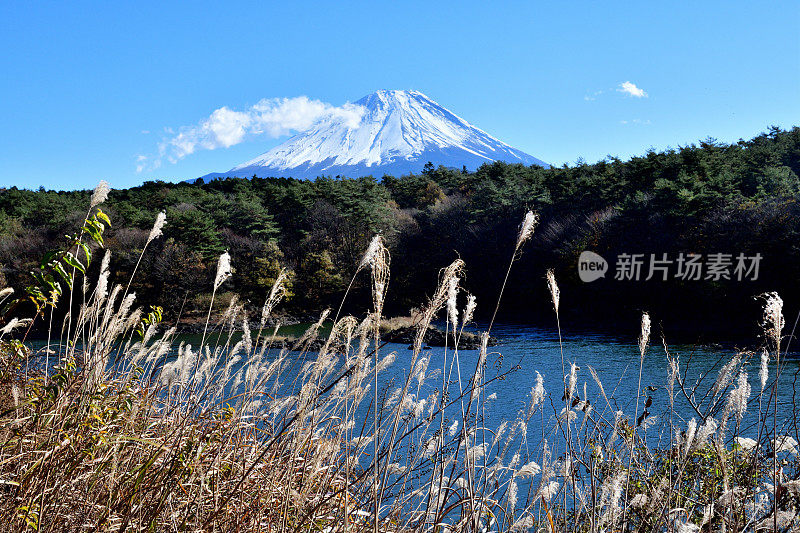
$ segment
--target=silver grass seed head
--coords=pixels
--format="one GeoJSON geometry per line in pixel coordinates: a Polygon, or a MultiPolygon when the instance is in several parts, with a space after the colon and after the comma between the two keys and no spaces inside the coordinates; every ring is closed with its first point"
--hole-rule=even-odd
{"type": "Polygon", "coordinates": [[[431,303],[431,308],[434,308],[434,313],[444,305],[446,304],[451,288],[452,281],[455,277],[457,283],[458,279],[464,268],[464,263],[461,259],[457,259],[442,271],[440,285],[438,286],[431,303]]]}
{"type": "Polygon", "coordinates": [[[20,391],[17,385],[13,383],[12,387],[12,391],[11,389],[14,405],[16,408],[19,404],[20,395],[20,391]]]}
{"type": "Polygon", "coordinates": [[[733,358],[720,369],[718,376],[712,388],[712,396],[715,396],[723,391],[727,387],[734,377],[734,372],[741,362],[741,354],[736,354],[733,358]]]}
{"type": "Polygon", "coordinates": [[[528,514],[523,516],[514,522],[511,526],[509,530],[513,532],[520,531],[528,531],[533,529],[535,523],[533,516],[528,514]]]}
{"type": "Polygon", "coordinates": [[[512,510],[516,508],[517,500],[517,495],[518,487],[516,483],[512,480],[509,486],[508,493],[508,502],[509,506],[512,510]]]}
{"type": "Polygon", "coordinates": [[[377,371],[382,372],[393,364],[396,358],[397,351],[391,352],[381,360],[377,366],[377,371]]]}
{"type": "Polygon", "coordinates": [[[30,319],[19,319],[15,317],[10,319],[8,323],[0,330],[0,334],[4,335],[14,330],[25,326],[31,323],[33,321],[30,319]]]}
{"type": "Polygon", "coordinates": [[[472,321],[475,309],[476,309],[476,298],[473,294],[468,294],[467,299],[467,303],[463,313],[462,327],[472,321]]]}
{"type": "Polygon", "coordinates": [[[783,531],[790,527],[793,523],[797,515],[796,511],[790,510],[778,510],[777,516],[769,515],[756,525],[754,531],[767,530],[773,530],[776,521],[777,522],[778,530],[783,531]]]}
{"type": "Polygon", "coordinates": [[[390,255],[380,235],[376,235],[372,240],[359,266],[359,270],[365,266],[369,266],[371,270],[373,303],[376,313],[380,314],[382,311],[384,300],[389,278],[389,273],[390,255]]]}
{"type": "Polygon", "coordinates": [[[546,273],[547,284],[550,292],[555,311],[557,314],[559,310],[560,296],[560,291],[557,284],[554,273],[553,269],[548,269],[546,273]]]}
{"type": "Polygon", "coordinates": [[[514,475],[517,477],[533,477],[541,472],[541,468],[535,461],[531,461],[520,468],[514,475]]]}
{"type": "Polygon", "coordinates": [[[108,281],[110,273],[109,270],[111,251],[107,249],[102,260],[100,272],[95,290],[95,301],[101,303],[103,302],[108,294],[108,281]]]}
{"type": "Polygon", "coordinates": [[[736,416],[738,422],[741,423],[742,418],[747,408],[747,403],[751,393],[751,387],[748,380],[748,374],[744,371],[740,371],[738,378],[737,385],[731,392],[729,396],[729,401],[731,404],[732,413],[736,416]]]}
{"type": "Polygon", "coordinates": [[[546,483],[542,484],[539,493],[544,500],[548,502],[558,493],[560,486],[559,482],[553,480],[546,483]]]}
{"type": "Polygon", "coordinates": [[[527,417],[530,418],[533,414],[537,405],[542,402],[545,396],[545,391],[543,383],[543,378],[541,374],[536,370],[536,376],[535,383],[531,390],[531,403],[528,410],[527,417]]]}
{"type": "Polygon", "coordinates": [[[700,526],[690,522],[684,522],[680,520],[676,522],[677,526],[675,530],[678,533],[699,533],[701,530],[700,526]]]}
{"type": "Polygon", "coordinates": [[[712,418],[708,418],[698,431],[696,439],[697,447],[701,447],[705,445],[712,436],[714,435],[718,428],[718,423],[712,418]]]}
{"type": "Polygon", "coordinates": [[[780,346],[781,335],[785,322],[782,312],[783,305],[783,301],[777,292],[769,292],[759,296],[764,299],[763,314],[763,327],[768,338],[774,342],[776,346],[780,346]]]}
{"type": "Polygon", "coordinates": [[[1,290],[0,291],[0,303],[4,302],[10,295],[14,293],[14,289],[10,287],[6,287],[1,290]]]}
{"type": "Polygon", "coordinates": [[[523,219],[518,236],[516,244],[516,249],[518,249],[532,236],[539,219],[539,215],[532,211],[528,211],[523,219]]]}
{"type": "Polygon", "coordinates": [[[106,201],[106,200],[110,191],[109,183],[102,179],[95,188],[92,194],[90,204],[90,208],[93,208],[102,203],[106,201]]]}
{"type": "Polygon", "coordinates": [[[245,317],[242,321],[242,327],[243,335],[242,340],[245,353],[249,354],[252,352],[253,344],[252,337],[248,321],[245,317]]]}
{"type": "Polygon", "coordinates": [[[402,466],[398,463],[390,463],[387,468],[387,474],[391,476],[394,475],[401,475],[406,472],[406,467],[402,466]]]}
{"type": "Polygon", "coordinates": [[[111,250],[107,249],[103,257],[101,264],[101,272],[108,272],[109,270],[111,255],[111,250]]]}
{"type": "Polygon", "coordinates": [[[238,294],[231,297],[229,304],[221,318],[221,323],[232,330],[235,326],[235,322],[243,310],[243,305],[239,304],[238,294]]]}
{"type": "Polygon", "coordinates": [[[648,313],[644,312],[642,315],[641,324],[641,333],[639,339],[640,358],[643,358],[649,341],[651,330],[651,320],[648,313]]]}
{"type": "Polygon", "coordinates": [[[216,290],[231,276],[232,272],[229,253],[226,251],[219,257],[214,285],[214,289],[216,290]]]}
{"type": "Polygon", "coordinates": [[[431,356],[427,355],[420,358],[415,368],[414,375],[418,383],[418,387],[421,387],[425,381],[426,377],[426,373],[428,366],[430,362],[430,357],[431,356]]]}
{"type": "Polygon", "coordinates": [[[269,295],[262,308],[261,317],[261,328],[264,325],[271,314],[273,309],[286,294],[285,284],[287,277],[285,269],[281,269],[270,291],[269,295]]]}
{"type": "Polygon", "coordinates": [[[508,427],[508,421],[503,421],[496,430],[495,435],[492,442],[491,447],[494,447],[502,438],[506,431],[508,427]]]}
{"type": "Polygon", "coordinates": [[[447,302],[447,295],[450,284],[450,279],[459,275],[464,270],[464,262],[460,259],[456,259],[447,267],[441,271],[440,280],[435,293],[429,303],[421,314],[420,319],[416,327],[417,331],[413,345],[417,353],[423,345],[423,340],[428,327],[435,316],[447,302]]]}
{"type": "Polygon", "coordinates": [[[447,304],[448,318],[454,330],[456,330],[458,323],[457,297],[458,295],[458,285],[460,280],[456,275],[448,280],[447,299],[447,304]]]}
{"type": "Polygon", "coordinates": [[[669,367],[667,379],[667,387],[671,406],[674,402],[674,387],[675,381],[679,374],[679,363],[677,359],[669,356],[669,367]]]}
{"type": "Polygon", "coordinates": [[[575,395],[577,384],[577,372],[580,368],[574,362],[570,364],[570,371],[568,385],[568,399],[572,399],[575,395]]]}
{"type": "Polygon", "coordinates": [[[153,226],[149,234],[147,241],[148,244],[155,239],[161,236],[163,232],[163,228],[166,223],[166,215],[164,211],[161,211],[157,216],[153,226]]]}
{"type": "Polygon", "coordinates": [[[687,457],[692,448],[693,443],[697,428],[697,423],[695,418],[691,418],[687,425],[687,428],[685,436],[685,448],[684,452],[687,457]]]}
{"type": "Polygon", "coordinates": [[[630,502],[631,507],[638,509],[645,507],[648,502],[648,498],[644,493],[640,493],[635,495],[630,502]]]}
{"type": "Polygon", "coordinates": [[[472,463],[483,458],[483,457],[488,446],[488,443],[482,443],[471,447],[467,451],[467,456],[472,463]]]}
{"type": "Polygon", "coordinates": [[[458,429],[459,424],[458,420],[454,420],[452,424],[450,426],[448,430],[448,435],[451,437],[455,436],[456,433],[458,429]]]}
{"type": "Polygon", "coordinates": [[[768,378],[768,369],[769,355],[768,350],[764,349],[761,354],[759,373],[761,391],[764,391],[768,378]]]}
{"type": "Polygon", "coordinates": [[[601,488],[601,501],[606,503],[606,508],[600,519],[600,523],[614,522],[619,511],[619,502],[622,492],[625,475],[624,471],[619,473],[606,479],[601,488]]]}
{"type": "Polygon", "coordinates": [[[115,318],[119,321],[125,321],[129,314],[134,302],[136,298],[136,292],[131,292],[123,299],[118,310],[115,318]]]}
{"type": "Polygon", "coordinates": [[[359,269],[373,265],[377,259],[383,244],[381,235],[375,235],[372,239],[359,265],[359,269]]]}

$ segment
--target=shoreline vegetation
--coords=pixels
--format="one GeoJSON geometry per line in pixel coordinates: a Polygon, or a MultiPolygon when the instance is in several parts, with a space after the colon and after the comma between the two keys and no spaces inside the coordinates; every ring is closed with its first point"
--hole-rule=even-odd
{"type": "MultiPolygon", "coordinates": [[[[500,291],[503,278],[496,272],[505,265],[520,219],[532,208],[541,216],[540,227],[517,259],[497,320],[553,327],[549,311],[531,303],[548,298],[542,272],[552,267],[569,300],[560,318],[565,328],[624,334],[646,309],[659,332],[686,343],[749,340],[760,334],[751,318],[759,313],[758,294],[776,290],[789,302],[800,302],[800,246],[800,128],[772,129],[749,140],[726,144],[713,139],[621,160],[613,157],[591,164],[582,161],[556,168],[491,163],[471,172],[429,165],[414,175],[357,178],[324,177],[306,181],[287,178],[221,179],[196,184],[155,181],[128,189],[110,190],[106,211],[114,223],[105,230],[105,246],[115,254],[109,279],[129,285],[142,306],[161,306],[165,323],[188,319],[206,323],[218,256],[227,251],[236,270],[214,296],[211,320],[224,314],[234,293],[251,314],[259,313],[263,297],[283,270],[287,292],[281,312],[313,323],[325,308],[338,309],[342,294],[349,290],[341,313],[360,314],[371,305],[372,291],[366,278],[354,275],[373,235],[380,234],[395,261],[392,271],[393,297],[386,302],[386,316],[405,316],[429,298],[442,266],[461,258],[470,268],[460,284],[480,301],[492,301],[500,291]],[[731,264],[729,279],[702,274],[679,279],[677,260],[682,254],[700,254],[706,264],[713,254],[761,256],[757,279],[737,279],[731,264]],[[610,263],[604,278],[585,284],[578,277],[577,260],[584,250],[594,251],[610,263]],[[627,254],[645,258],[638,280],[616,279],[615,261],[627,254]],[[648,270],[651,258],[665,255],[673,262],[666,280],[648,270]],[[161,239],[149,239],[153,220],[162,212],[167,220],[161,239]]],[[[87,192],[0,189],[0,286],[25,287],[44,254],[61,246],[63,237],[80,225],[90,205],[87,192]]],[[[79,301],[55,309],[54,323],[62,323],[65,312],[79,313],[79,301]]],[[[477,308],[479,321],[489,322],[493,308],[477,308]]],[[[47,336],[46,322],[37,322],[35,335],[47,336]]],[[[92,280],[99,276],[99,260],[89,266],[92,280]]],[[[798,305],[786,312],[795,317],[798,305]]]]}
{"type": "MultiPolygon", "coordinates": [[[[211,341],[207,326],[196,346],[175,342],[176,331],[151,304],[141,305],[130,291],[137,269],[122,283],[111,283],[112,253],[103,250],[110,220],[100,208],[109,194],[103,183],[95,190],[80,228],[58,252],[47,255],[26,289],[0,291],[4,313],[0,344],[0,531],[236,531],[303,532],[676,531],[788,531],[797,529],[800,488],[797,421],[778,418],[778,403],[793,401],[794,392],[777,388],[786,346],[783,300],[774,292],[759,297],[763,346],[756,352],[737,353],[713,372],[698,373],[670,352],[667,341],[651,338],[651,316],[642,312],[636,358],[640,375],[635,398],[619,398],[602,384],[593,368],[583,369],[561,356],[561,390],[546,390],[538,371],[517,417],[490,428],[486,422],[497,382],[518,377],[487,344],[521,252],[540,228],[537,214],[525,213],[506,252],[505,279],[495,297],[482,302],[463,288],[469,265],[458,258],[440,269],[433,291],[411,321],[416,334],[402,380],[387,382],[381,377],[399,354],[385,350],[381,326],[390,289],[391,256],[380,234],[368,242],[350,281],[365,277],[371,304],[359,318],[328,308],[296,342],[301,352],[273,351],[267,322],[288,294],[286,273],[280,271],[257,314],[248,314],[245,304],[232,305],[226,316],[229,336],[211,341]],[[462,374],[459,350],[464,328],[471,324],[480,305],[490,317],[470,374],[462,374]],[[649,389],[641,383],[641,369],[653,358],[666,358],[669,370],[662,384],[665,402],[654,403],[649,389]],[[434,360],[423,339],[429,325],[439,318],[455,336],[455,343],[434,360]],[[24,343],[34,321],[44,322],[59,351],[45,358],[24,343]],[[321,349],[308,353],[326,320],[333,324],[321,349]],[[77,303],[75,313],[56,315],[57,307],[77,303]],[[747,412],[758,414],[756,426],[742,427],[747,412]],[[692,416],[681,416],[678,404],[690,407],[692,416]],[[754,388],[747,372],[759,374],[754,388]],[[96,277],[88,267],[99,263],[96,277]]],[[[548,309],[558,325],[566,297],[552,269],[537,274],[548,298],[535,304],[548,309]]],[[[216,295],[235,275],[231,254],[218,256],[205,321],[209,325],[216,295]]],[[[170,217],[158,217],[140,254],[162,235],[170,217]]],[[[397,328],[408,327],[408,319],[394,321],[397,328]]]]}

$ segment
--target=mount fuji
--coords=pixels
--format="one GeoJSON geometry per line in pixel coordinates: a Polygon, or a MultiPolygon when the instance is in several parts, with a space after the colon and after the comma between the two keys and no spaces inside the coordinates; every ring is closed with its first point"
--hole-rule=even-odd
{"type": "Polygon", "coordinates": [[[207,174],[204,179],[219,177],[276,177],[280,176],[311,179],[323,175],[338,175],[352,177],[371,175],[379,177],[385,174],[398,176],[410,173],[419,173],[427,161],[449,167],[474,169],[486,162],[501,161],[548,167],[546,163],[506,144],[475,127],[418,91],[380,90],[354,102],[364,112],[357,125],[332,115],[319,120],[313,126],[257,157],[239,165],[227,172],[207,174]]]}

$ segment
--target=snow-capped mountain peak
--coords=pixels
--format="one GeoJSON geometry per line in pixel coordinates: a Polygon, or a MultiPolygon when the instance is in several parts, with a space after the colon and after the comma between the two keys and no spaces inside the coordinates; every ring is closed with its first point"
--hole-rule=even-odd
{"type": "Polygon", "coordinates": [[[228,172],[207,176],[283,176],[301,178],[311,178],[321,175],[340,175],[352,177],[389,174],[398,175],[420,171],[426,162],[459,168],[463,166],[473,169],[483,163],[499,160],[515,163],[547,165],[543,162],[496,139],[475,127],[418,91],[392,90],[379,90],[362,98],[353,104],[362,118],[357,123],[352,119],[334,115],[319,120],[309,129],[300,133],[256,158],[235,167],[228,172]]]}

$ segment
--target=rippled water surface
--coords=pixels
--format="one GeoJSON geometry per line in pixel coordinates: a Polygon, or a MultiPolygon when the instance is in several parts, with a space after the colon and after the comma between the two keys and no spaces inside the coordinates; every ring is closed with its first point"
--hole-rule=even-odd
{"type": "MultiPolygon", "coordinates": [[[[578,397],[589,400],[595,412],[613,421],[613,412],[619,410],[632,417],[635,411],[640,368],[640,358],[635,331],[630,338],[588,333],[564,333],[559,343],[558,331],[523,325],[496,324],[492,332],[501,343],[490,348],[486,363],[487,396],[496,395],[496,399],[490,400],[485,415],[488,428],[496,426],[503,420],[514,420],[530,401],[530,394],[538,371],[543,377],[547,396],[544,413],[545,423],[563,408],[563,374],[569,373],[571,363],[577,365],[578,397]],[[602,389],[589,370],[594,369],[602,389]]],[[[711,388],[722,366],[740,351],[732,346],[704,345],[696,346],[679,344],[666,347],[671,355],[678,358],[687,377],[687,386],[699,382],[698,393],[692,400],[699,405],[703,403],[703,395],[711,388]]],[[[669,415],[669,401],[667,392],[668,364],[664,346],[660,339],[652,339],[641,365],[641,395],[638,413],[642,412],[647,396],[653,398],[649,413],[663,419],[669,415]]],[[[430,357],[428,376],[417,396],[422,399],[442,387],[442,373],[433,372],[445,365],[451,382],[450,397],[458,393],[457,370],[452,364],[457,354],[451,349],[433,347],[424,350],[422,355],[430,357]]],[[[779,417],[789,422],[794,416],[794,383],[799,369],[797,353],[791,353],[785,358],[779,384],[779,417]]],[[[409,371],[412,353],[407,344],[389,344],[381,349],[380,357],[396,351],[395,363],[379,376],[380,388],[401,386],[409,371]]],[[[743,425],[744,431],[758,419],[759,405],[756,398],[760,389],[759,372],[760,353],[744,354],[748,361],[745,366],[753,393],[743,425]]],[[[289,352],[290,364],[282,377],[285,393],[291,393],[296,385],[294,380],[303,364],[315,357],[314,353],[289,352]]],[[[676,425],[684,425],[685,420],[698,414],[676,384],[674,396],[676,425]]],[[[457,356],[463,384],[474,374],[478,355],[477,350],[459,350],[457,356]]],[[[177,340],[195,345],[200,343],[200,335],[183,335],[177,340]]],[[[299,335],[306,326],[294,326],[280,330],[282,334],[299,335]]],[[[769,366],[770,382],[775,375],[776,366],[773,359],[769,366]]],[[[280,353],[276,347],[267,354],[272,360],[280,353]]],[[[217,338],[213,335],[207,339],[214,345],[217,338]]],[[[238,392],[231,389],[226,392],[232,396],[238,392]]],[[[766,398],[761,410],[766,410],[766,398]]]]}

